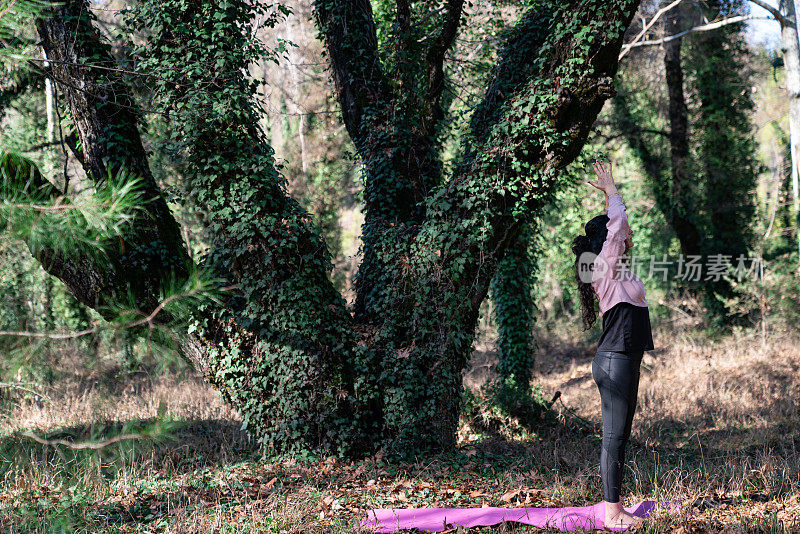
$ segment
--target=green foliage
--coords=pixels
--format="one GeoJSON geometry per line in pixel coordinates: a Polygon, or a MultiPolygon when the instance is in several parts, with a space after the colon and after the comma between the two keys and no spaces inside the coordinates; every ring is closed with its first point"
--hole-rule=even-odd
{"type": "MultiPolygon", "coordinates": [[[[570,3],[554,8],[543,2],[532,7],[528,15],[504,52],[506,65],[533,57],[532,67],[519,74],[502,71],[500,89],[526,94],[472,126],[479,137],[489,128],[500,151],[478,152],[474,144],[458,179],[431,191],[424,203],[410,204],[405,196],[417,177],[424,190],[440,183],[436,140],[419,138],[424,129],[417,90],[395,92],[391,107],[366,106],[365,113],[383,120],[364,124],[383,124],[353,139],[366,168],[364,195],[367,218],[364,233],[365,262],[358,276],[370,282],[363,309],[376,325],[364,331],[365,342],[357,343],[341,298],[327,279],[331,259],[304,211],[289,197],[259,127],[251,98],[256,86],[241,74],[251,61],[268,52],[242,30],[257,13],[274,25],[278,13],[248,2],[199,0],[185,4],[156,0],[142,3],[128,21],[151,32],[147,44],[138,50],[138,69],[158,75],[155,84],[170,117],[172,148],[198,205],[207,211],[209,252],[203,263],[240,287],[224,309],[212,308],[196,328],[209,342],[210,378],[243,415],[244,423],[270,450],[296,453],[308,446],[350,451],[386,445],[400,453],[447,446],[441,439],[453,439],[459,399],[460,375],[470,348],[475,321],[471,290],[475,274],[496,268],[481,254],[496,238],[492,220],[519,217],[548,189],[528,184],[539,152],[559,143],[579,140],[586,130],[563,133],[538,114],[556,102],[550,74],[570,86],[587,73],[585,58],[592,45],[577,47],[575,58],[558,63],[553,73],[536,70],[563,47],[566,36],[592,41],[601,26],[595,15],[620,10],[598,2],[583,11],[583,18],[564,17],[570,3]],[[413,168],[405,164],[410,154],[419,154],[424,164],[413,168]],[[527,152],[530,139],[545,139],[535,154],[527,152]],[[542,77],[526,89],[523,82],[542,77]]],[[[388,87],[421,87],[424,71],[413,37],[405,34],[416,25],[391,27],[396,38],[389,53],[388,87]]],[[[620,23],[611,39],[624,29],[620,23]]]]}
{"type": "Polygon", "coordinates": [[[132,466],[141,466],[144,459],[155,449],[175,448],[180,432],[189,423],[166,414],[160,409],[156,417],[145,420],[135,419],[122,423],[99,421],[88,425],[60,428],[44,433],[38,430],[30,433],[16,432],[4,435],[0,443],[0,474],[4,479],[37,481],[23,488],[12,507],[5,509],[1,521],[4,526],[12,523],[20,532],[97,532],[110,523],[131,521],[135,515],[140,521],[153,511],[145,504],[138,502],[119,510],[113,504],[97,505],[114,485],[131,472],[132,466]],[[141,436],[136,439],[127,439],[109,443],[99,448],[72,448],[55,442],[96,445],[124,434],[141,436]],[[61,491],[39,492],[34,489],[37,484],[50,484],[61,491]],[[50,443],[42,444],[31,438],[31,434],[50,443]]]}
{"type": "MultiPolygon", "coordinates": [[[[734,264],[740,255],[747,256],[754,246],[755,182],[762,169],[756,157],[755,139],[752,133],[752,115],[754,108],[750,76],[744,62],[747,52],[742,25],[735,24],[693,36],[687,50],[687,73],[691,86],[690,103],[697,111],[692,114],[695,152],[692,173],[700,184],[701,210],[697,215],[704,230],[705,239],[702,245],[707,254],[726,254],[734,264]]],[[[731,295],[730,284],[710,282],[709,297],[715,293],[720,295],[722,302],[714,298],[707,298],[706,303],[716,318],[728,315],[723,300],[731,295]]],[[[713,18],[742,13],[745,9],[741,0],[718,0],[709,4],[713,18]]]]}
{"type": "Polygon", "coordinates": [[[523,386],[519,384],[517,380],[499,378],[484,385],[484,393],[494,406],[498,408],[503,416],[515,418],[523,427],[529,430],[534,430],[541,427],[543,422],[554,422],[556,413],[551,409],[552,405],[539,385],[533,385],[529,383],[523,386]]]}
{"type": "MultiPolygon", "coordinates": [[[[634,69],[622,70],[617,79],[615,96],[611,102],[612,106],[609,114],[613,124],[612,128],[624,133],[633,157],[637,159],[647,179],[648,191],[655,199],[657,206],[664,207],[663,211],[678,210],[683,208],[671,197],[670,152],[670,143],[667,135],[659,135],[659,132],[666,132],[669,128],[669,119],[659,112],[658,92],[653,90],[652,84],[634,69]]],[[[680,213],[684,217],[692,214],[680,213]]],[[[686,186],[691,187],[691,183],[686,186]]]]}
{"type": "MultiPolygon", "coordinates": [[[[14,152],[23,152],[33,146],[44,144],[47,140],[47,124],[44,85],[41,81],[29,78],[30,85],[18,92],[13,90],[0,93],[0,118],[4,120],[2,145],[6,150],[14,152]]],[[[25,154],[42,169],[44,174],[55,164],[51,154],[35,154],[25,154]]],[[[8,76],[15,82],[19,82],[24,86],[24,79],[31,73],[25,74],[13,70],[8,76]]]]}
{"type": "Polygon", "coordinates": [[[535,354],[534,324],[537,308],[535,297],[535,287],[537,280],[537,265],[534,261],[537,255],[535,235],[536,222],[528,222],[516,242],[510,247],[499,264],[491,288],[494,318],[498,333],[497,351],[499,360],[496,380],[488,385],[487,392],[497,405],[507,413],[520,418],[523,423],[532,426],[549,410],[538,387],[532,388],[531,383],[535,354]]]}
{"type": "Polygon", "coordinates": [[[150,353],[160,353],[162,363],[168,360],[166,353],[179,354],[182,341],[174,332],[186,328],[187,320],[199,306],[220,302],[219,281],[209,278],[207,271],[191,268],[186,278],[167,277],[157,295],[159,306],[151,314],[143,313],[131,288],[117,299],[95,307],[110,321],[91,328],[90,320],[99,320],[100,316],[77,303],[60,283],[56,287],[51,277],[33,266],[27,255],[22,256],[17,243],[23,242],[33,257],[107,264],[114,244],[131,233],[131,226],[143,204],[140,181],[132,178],[123,170],[81,195],[66,197],[58,193],[31,161],[12,152],[0,150],[0,221],[7,237],[9,250],[3,252],[12,256],[13,260],[5,264],[12,278],[2,290],[12,294],[15,305],[0,315],[0,329],[5,330],[3,348],[7,358],[2,363],[3,375],[15,375],[23,370],[35,378],[49,377],[47,363],[38,356],[49,350],[53,342],[48,337],[62,335],[65,339],[88,338],[90,347],[122,335],[131,343],[142,333],[150,353]],[[42,300],[32,310],[22,303],[42,300]],[[57,327],[69,329],[69,334],[55,334],[57,327]]]}
{"type": "Polygon", "coordinates": [[[0,39],[9,40],[14,38],[20,31],[25,22],[27,22],[38,16],[43,7],[47,6],[47,2],[43,0],[3,0],[0,4],[0,39]]]}
{"type": "Polygon", "coordinates": [[[0,48],[0,66],[12,69],[18,69],[18,56],[34,51],[34,40],[31,30],[31,21],[35,18],[41,16],[44,8],[50,3],[46,0],[0,0],[0,40],[3,44],[0,48]]]}
{"type": "Polygon", "coordinates": [[[752,326],[763,331],[764,335],[777,332],[786,333],[794,331],[800,319],[800,296],[797,291],[796,257],[787,254],[762,263],[761,268],[756,268],[742,276],[736,276],[734,272],[728,276],[732,290],[724,304],[735,313],[750,318],[750,323],[743,326],[752,326]]]}
{"type": "MultiPolygon", "coordinates": [[[[634,66],[617,81],[618,93],[613,102],[611,117],[615,128],[625,135],[631,152],[638,160],[647,178],[649,191],[668,224],[672,224],[680,242],[670,247],[677,255],[679,243],[684,252],[701,254],[706,262],[711,255],[724,254],[735,264],[740,255],[747,256],[755,247],[755,212],[754,191],[762,166],[757,162],[752,120],[754,108],[751,70],[747,62],[751,53],[745,40],[743,24],[730,24],[709,32],[698,32],[683,38],[682,59],[689,125],[688,140],[689,150],[687,179],[679,185],[672,182],[669,135],[658,135],[669,130],[669,120],[659,111],[663,105],[657,100],[662,90],[656,91],[648,76],[639,75],[634,66]],[[687,246],[695,250],[686,252],[687,246]]],[[[677,281],[676,289],[686,290],[701,297],[708,311],[708,318],[715,328],[735,316],[724,302],[732,296],[730,282],[723,280],[677,281]]],[[[744,13],[745,7],[740,0],[721,0],[708,3],[706,15],[711,20],[744,13]]]]}
{"type": "Polygon", "coordinates": [[[124,172],[108,179],[93,191],[93,195],[74,199],[68,199],[60,195],[50,183],[42,177],[38,168],[29,160],[12,152],[0,149],[0,225],[10,231],[13,237],[25,240],[32,254],[36,255],[46,248],[60,255],[77,258],[86,257],[95,258],[105,256],[108,239],[118,239],[127,231],[142,197],[138,181],[130,178],[124,172]]]}
{"type": "Polygon", "coordinates": [[[789,132],[777,120],[773,120],[764,130],[764,134],[770,137],[772,142],[777,146],[776,152],[780,155],[774,178],[775,182],[774,188],[765,195],[765,201],[762,205],[761,220],[764,221],[760,230],[764,232],[764,239],[762,243],[762,254],[767,261],[788,254],[797,257],[797,234],[799,226],[793,211],[792,186],[792,179],[791,166],[787,163],[791,161],[790,138],[789,132]]]}

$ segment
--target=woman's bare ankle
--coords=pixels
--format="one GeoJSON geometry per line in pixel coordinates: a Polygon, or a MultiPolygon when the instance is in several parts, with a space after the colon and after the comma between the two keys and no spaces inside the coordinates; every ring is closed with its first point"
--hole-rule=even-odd
{"type": "Polygon", "coordinates": [[[612,519],[617,516],[624,511],[621,499],[616,502],[605,501],[605,513],[606,519],[612,519]]]}

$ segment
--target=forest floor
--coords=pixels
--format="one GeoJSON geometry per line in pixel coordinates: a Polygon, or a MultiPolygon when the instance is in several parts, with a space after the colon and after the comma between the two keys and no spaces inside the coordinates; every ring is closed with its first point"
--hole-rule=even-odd
{"type": "MultiPolygon", "coordinates": [[[[347,464],[333,460],[277,462],[262,461],[254,444],[239,429],[240,421],[209,386],[186,372],[122,377],[111,367],[84,371],[64,360],[64,369],[75,368],[74,375],[40,391],[4,390],[0,431],[0,532],[344,532],[373,508],[592,505],[602,500],[598,470],[600,434],[599,396],[591,376],[592,347],[556,337],[540,340],[536,379],[550,398],[558,390],[558,423],[533,434],[485,408],[480,417],[462,421],[459,451],[407,463],[388,463],[378,456],[347,464]],[[99,442],[121,433],[143,434],[144,438],[119,441],[94,451],[40,444],[30,437],[99,442]]],[[[644,358],[637,411],[625,477],[625,505],[644,499],[685,502],[680,512],[651,519],[637,532],[800,532],[800,408],[800,337],[761,336],[757,333],[732,335],[713,342],[678,333],[661,333],[656,338],[669,340],[644,358]]],[[[486,343],[479,345],[464,384],[475,389],[491,374],[495,356],[486,343]]],[[[533,532],[534,528],[505,523],[493,529],[450,530],[454,532],[533,532]]]]}

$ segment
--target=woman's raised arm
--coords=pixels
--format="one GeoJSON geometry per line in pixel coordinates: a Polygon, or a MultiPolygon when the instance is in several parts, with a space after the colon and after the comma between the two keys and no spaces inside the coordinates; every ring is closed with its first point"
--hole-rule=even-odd
{"type": "Polygon", "coordinates": [[[607,274],[612,277],[616,276],[619,259],[626,251],[626,240],[630,234],[630,229],[626,212],[626,208],[619,193],[615,193],[608,198],[607,213],[609,220],[606,226],[608,233],[599,256],[603,258],[611,271],[607,274]]]}
{"type": "Polygon", "coordinates": [[[591,185],[603,191],[606,198],[606,213],[610,220],[606,225],[608,233],[598,258],[608,266],[608,272],[604,272],[604,276],[616,276],[619,258],[626,252],[626,241],[630,232],[625,206],[613,180],[611,163],[606,164],[602,161],[595,161],[593,167],[598,178],[597,182],[586,181],[591,185]]]}

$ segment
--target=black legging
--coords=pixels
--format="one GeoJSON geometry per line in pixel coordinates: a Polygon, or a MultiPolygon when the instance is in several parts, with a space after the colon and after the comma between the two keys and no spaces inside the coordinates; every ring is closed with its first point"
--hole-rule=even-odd
{"type": "Polygon", "coordinates": [[[604,500],[610,502],[619,502],[626,446],[631,432],[632,420],[636,409],[642,351],[621,352],[609,351],[597,351],[592,364],[592,375],[600,391],[603,432],[600,466],[604,500]]]}

